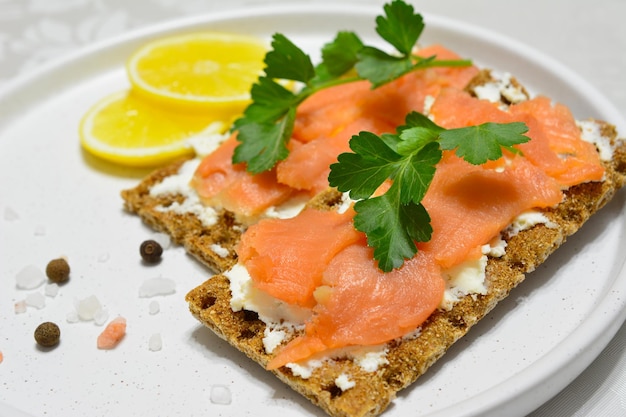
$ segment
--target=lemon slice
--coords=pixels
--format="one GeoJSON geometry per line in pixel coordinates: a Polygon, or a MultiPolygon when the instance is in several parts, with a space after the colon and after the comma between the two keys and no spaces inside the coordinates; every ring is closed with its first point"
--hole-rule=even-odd
{"type": "Polygon", "coordinates": [[[161,165],[184,155],[193,154],[193,149],[189,143],[189,139],[202,135],[216,134],[225,131],[228,125],[219,118],[215,118],[210,115],[191,112],[179,112],[156,105],[131,91],[120,91],[104,98],[91,107],[81,120],[79,127],[80,140],[83,147],[92,154],[109,161],[128,166],[145,167],[161,165]]]}
{"type": "Polygon", "coordinates": [[[128,59],[126,67],[129,79],[134,89],[152,99],[179,107],[241,111],[250,101],[250,88],[262,73],[267,46],[265,42],[255,37],[225,33],[203,32],[172,36],[148,43],[139,49],[128,59]]]}

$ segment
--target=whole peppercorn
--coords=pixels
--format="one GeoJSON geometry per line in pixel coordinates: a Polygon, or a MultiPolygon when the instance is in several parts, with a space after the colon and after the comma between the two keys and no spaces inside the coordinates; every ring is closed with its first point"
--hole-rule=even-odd
{"type": "Polygon", "coordinates": [[[58,326],[54,323],[50,322],[44,322],[37,327],[34,333],[34,337],[37,343],[41,346],[46,347],[50,347],[54,346],[58,344],[60,339],[60,330],[58,326]]]}
{"type": "Polygon", "coordinates": [[[140,254],[143,260],[149,263],[154,263],[159,261],[161,257],[163,250],[160,244],[153,240],[146,240],[141,244],[140,249],[140,254]]]}
{"type": "Polygon", "coordinates": [[[46,270],[47,277],[53,282],[56,283],[61,283],[66,282],[69,278],[70,268],[66,260],[61,258],[51,260],[47,265],[46,270]]]}

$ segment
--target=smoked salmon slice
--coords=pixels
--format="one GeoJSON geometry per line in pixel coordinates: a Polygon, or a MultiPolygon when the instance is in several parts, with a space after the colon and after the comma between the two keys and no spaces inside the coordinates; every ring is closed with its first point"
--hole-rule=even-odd
{"type": "Polygon", "coordinates": [[[277,182],[274,170],[252,175],[246,171],[244,164],[232,164],[232,157],[234,150],[238,143],[234,134],[212,153],[203,159],[197,169],[190,184],[197,192],[204,203],[210,206],[226,209],[237,214],[239,220],[254,219],[264,211],[273,206],[279,205],[291,197],[294,190],[277,182]]]}
{"type": "Polygon", "coordinates": [[[505,169],[492,169],[485,166],[472,165],[454,155],[451,151],[447,151],[439,164],[431,185],[422,202],[430,215],[433,233],[430,241],[418,244],[418,249],[433,253],[438,264],[444,268],[449,268],[482,254],[477,249],[498,235],[517,215],[532,208],[551,207],[561,202],[563,197],[560,184],[521,156],[512,156],[505,169]]]}
{"type": "Polygon", "coordinates": [[[605,170],[600,161],[599,155],[593,144],[580,139],[581,133],[570,110],[561,104],[553,104],[548,98],[541,96],[510,106],[508,111],[501,109],[494,103],[472,97],[466,92],[456,89],[445,89],[439,95],[431,107],[431,114],[437,124],[448,129],[476,125],[488,122],[508,123],[513,122],[525,122],[529,128],[527,135],[533,139],[517,146],[528,160],[554,179],[563,187],[567,187],[584,182],[602,180],[605,170]]]}
{"type": "Polygon", "coordinates": [[[581,133],[572,114],[567,107],[559,103],[553,104],[547,97],[539,96],[539,97],[511,106],[510,111],[514,119],[525,122],[529,127],[528,135],[536,140],[518,146],[523,151],[527,158],[557,180],[562,185],[566,187],[588,181],[597,181],[603,178],[605,170],[601,164],[599,155],[595,147],[592,143],[580,140],[581,133]]]}
{"type": "Polygon", "coordinates": [[[314,309],[313,319],[307,323],[304,335],[293,340],[282,349],[278,353],[267,365],[267,369],[276,369],[288,363],[294,363],[330,349],[354,345],[377,345],[402,336],[415,329],[428,318],[437,307],[442,299],[445,286],[440,270],[431,255],[426,252],[420,252],[400,268],[388,273],[382,273],[373,260],[372,249],[363,244],[354,244],[341,251],[330,263],[324,273],[324,295],[314,309]]]}
{"type": "MultiPolygon", "coordinates": [[[[400,268],[389,273],[379,271],[373,260],[372,251],[363,240],[348,246],[331,259],[323,269],[321,284],[313,292],[314,305],[312,318],[306,323],[304,334],[287,343],[268,364],[268,369],[275,369],[288,363],[302,361],[317,353],[352,345],[375,345],[397,338],[420,326],[440,303],[445,288],[441,271],[482,255],[480,247],[492,240],[519,214],[530,209],[557,206],[563,199],[562,188],[571,181],[578,183],[599,179],[603,174],[597,153],[580,139],[580,134],[568,110],[541,98],[504,110],[489,101],[476,99],[460,89],[448,88],[442,90],[431,109],[435,122],[447,128],[470,126],[490,122],[531,121],[528,146],[522,148],[524,156],[507,151],[500,160],[477,166],[465,162],[451,151],[446,151],[438,165],[434,178],[422,202],[430,214],[433,233],[430,241],[418,244],[419,253],[400,268]]],[[[280,284],[285,289],[273,288],[275,295],[287,290],[287,285],[280,284]]],[[[319,276],[320,265],[314,271],[319,276]]],[[[273,276],[269,270],[265,277],[273,276]]]]}
{"type": "MultiPolygon", "coordinates": [[[[289,143],[290,155],[278,164],[274,170],[251,176],[245,172],[245,164],[232,164],[231,160],[234,149],[238,144],[234,136],[223,143],[221,147],[203,160],[193,179],[192,184],[205,204],[224,208],[252,221],[270,207],[285,201],[296,191],[305,192],[312,196],[328,187],[328,176],[331,164],[335,162],[339,154],[348,151],[350,138],[361,131],[368,131],[379,134],[394,131],[397,126],[403,124],[405,115],[414,110],[423,111],[426,96],[436,96],[442,89],[450,87],[463,88],[479,72],[475,66],[453,68],[429,68],[408,74],[374,90],[367,81],[343,84],[317,92],[302,103],[297,112],[293,135],[289,143]]],[[[459,59],[458,55],[438,44],[421,50],[419,54],[423,56],[437,55],[438,59],[459,59]]]]}
{"type": "MultiPolygon", "coordinates": [[[[298,110],[292,141],[298,141],[297,145],[285,160],[278,163],[277,176],[279,182],[301,190],[309,190],[313,195],[328,187],[327,177],[330,171],[330,165],[336,161],[338,154],[349,151],[348,142],[352,136],[364,131],[380,134],[395,131],[396,127],[403,124],[406,114],[415,110],[423,112],[427,96],[437,96],[442,89],[451,87],[464,88],[479,71],[475,66],[453,68],[431,68],[410,73],[400,78],[373,90],[368,82],[364,81],[340,85],[320,91],[304,101],[298,110]]],[[[435,55],[440,59],[460,59],[457,54],[439,45],[434,45],[419,51],[418,55],[426,57],[435,55]]]]}
{"type": "Polygon", "coordinates": [[[313,292],[321,283],[324,270],[333,257],[345,247],[364,239],[363,235],[354,228],[352,220],[355,212],[349,210],[341,214],[335,211],[322,211],[307,207],[298,216],[288,219],[264,219],[249,227],[242,237],[237,250],[240,262],[244,264],[256,287],[275,297],[288,303],[306,307],[313,307],[315,303],[313,292]]]}

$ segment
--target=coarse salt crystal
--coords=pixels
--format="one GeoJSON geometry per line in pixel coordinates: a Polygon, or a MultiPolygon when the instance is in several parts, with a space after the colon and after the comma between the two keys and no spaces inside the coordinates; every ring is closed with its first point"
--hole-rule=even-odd
{"type": "Polygon", "coordinates": [[[46,277],[43,271],[34,265],[27,265],[17,273],[15,277],[16,283],[17,288],[22,289],[34,289],[42,285],[45,281],[46,277]]]}
{"type": "Polygon", "coordinates": [[[162,339],[160,333],[156,333],[152,335],[151,336],[149,340],[149,350],[152,351],[160,351],[162,348],[162,339]]]}
{"type": "Polygon", "coordinates": [[[103,253],[102,253],[97,257],[98,262],[103,263],[108,261],[110,257],[110,254],[107,252],[103,253]]]}
{"type": "Polygon", "coordinates": [[[108,311],[105,309],[100,309],[94,314],[94,318],[93,319],[95,324],[99,326],[101,326],[106,323],[109,317],[108,311]]]}
{"type": "Polygon", "coordinates": [[[143,282],[139,289],[139,297],[144,298],[148,298],[160,295],[167,295],[175,293],[175,283],[172,279],[158,277],[156,278],[149,279],[143,282]]]}
{"type": "Polygon", "coordinates": [[[213,404],[227,405],[231,404],[232,400],[232,396],[230,390],[227,386],[219,385],[215,385],[211,387],[210,400],[213,404]]]}
{"type": "Polygon", "coordinates": [[[16,302],[15,301],[14,308],[15,314],[21,314],[26,312],[27,308],[26,302],[25,300],[21,300],[16,302]]]}
{"type": "Polygon", "coordinates": [[[152,315],[158,314],[160,310],[160,306],[158,302],[154,300],[150,302],[149,307],[149,313],[152,315]]]}
{"type": "Polygon", "coordinates": [[[38,292],[33,292],[35,293],[28,294],[25,298],[26,305],[32,307],[39,309],[43,309],[45,306],[45,299],[44,295],[38,292]]]}
{"type": "Polygon", "coordinates": [[[66,317],[66,321],[69,323],[75,323],[79,322],[80,319],[79,319],[77,311],[76,312],[75,310],[68,313],[67,313],[66,317]]]}
{"type": "Polygon", "coordinates": [[[151,239],[157,242],[162,248],[164,250],[168,249],[171,245],[171,239],[169,235],[164,233],[157,232],[157,233],[152,234],[151,239]]]}
{"type": "Polygon", "coordinates": [[[76,309],[79,319],[83,321],[89,321],[93,320],[96,315],[102,308],[101,304],[95,295],[92,295],[88,297],[79,301],[76,309]]]}
{"type": "Polygon", "coordinates": [[[44,288],[44,293],[45,295],[53,298],[57,296],[58,294],[59,288],[58,284],[54,283],[50,283],[52,284],[47,284],[44,288]]]}
{"type": "Polygon", "coordinates": [[[4,219],[7,221],[14,221],[19,219],[19,216],[16,211],[9,207],[6,207],[4,211],[4,219]]]}

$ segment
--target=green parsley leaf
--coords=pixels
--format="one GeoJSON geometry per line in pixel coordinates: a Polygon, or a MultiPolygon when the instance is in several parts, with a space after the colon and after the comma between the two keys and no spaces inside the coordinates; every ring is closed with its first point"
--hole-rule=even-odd
{"type": "Polygon", "coordinates": [[[359,60],[355,67],[359,76],[370,81],[374,89],[400,77],[412,71],[413,67],[413,63],[411,57],[403,56],[392,56],[381,50],[373,47],[364,47],[358,54],[359,60]]]}
{"type": "Polygon", "coordinates": [[[513,145],[525,142],[530,139],[522,134],[528,130],[523,123],[500,124],[493,123],[447,130],[437,125],[425,116],[414,112],[407,115],[404,126],[399,127],[396,134],[384,134],[379,137],[371,133],[363,132],[349,140],[352,152],[339,155],[337,164],[332,164],[328,182],[342,192],[349,192],[351,199],[360,200],[355,203],[355,228],[366,234],[369,245],[374,248],[374,256],[381,270],[387,272],[402,265],[404,260],[414,256],[417,251],[416,242],[427,242],[431,237],[430,218],[421,203],[434,178],[436,167],[442,157],[442,150],[456,150],[456,154],[473,164],[481,164],[489,160],[495,160],[502,156],[502,148],[514,150],[513,145]],[[393,183],[385,193],[371,197],[387,179],[393,183]]]}
{"type": "Polygon", "coordinates": [[[291,136],[295,119],[295,108],[291,108],[286,115],[277,124],[248,123],[239,127],[239,131],[238,140],[243,143],[235,148],[233,159],[233,163],[247,162],[247,170],[254,175],[271,169],[277,161],[285,159],[289,154],[286,144],[291,136]],[[271,138],[273,140],[261,141],[255,140],[259,137],[271,138]]]}
{"type": "Polygon", "coordinates": [[[356,230],[365,231],[367,237],[368,245],[374,248],[374,259],[378,261],[378,267],[385,273],[401,266],[405,259],[411,258],[417,251],[415,241],[429,241],[432,233],[429,215],[421,204],[410,203],[406,204],[397,204],[400,187],[392,185],[388,192],[381,196],[359,201],[354,206],[357,213],[354,220],[356,230]]]}
{"type": "Polygon", "coordinates": [[[289,115],[295,114],[295,110],[305,99],[318,91],[340,84],[362,80],[369,80],[374,88],[389,82],[409,72],[435,66],[470,66],[469,60],[436,60],[435,56],[424,58],[410,55],[424,27],[422,16],[415,13],[413,7],[400,0],[395,0],[384,6],[384,15],[376,18],[376,31],[386,41],[393,46],[400,55],[391,55],[379,49],[365,45],[354,32],[340,31],[332,41],[324,45],[322,52],[322,62],[314,68],[309,56],[285,36],[281,34],[275,34],[272,39],[272,48],[265,56],[265,73],[251,89],[252,102],[232,127],[240,132],[237,137],[240,142],[232,161],[248,164],[247,168],[252,174],[273,168],[278,161],[285,158],[288,153],[286,146],[292,132],[294,124],[289,115]],[[303,85],[299,92],[291,92],[274,80],[295,80],[303,85]],[[255,151],[262,152],[264,155],[256,155],[255,151]],[[350,74],[355,69],[356,75],[350,74]]]}
{"type": "Polygon", "coordinates": [[[315,71],[311,59],[298,47],[282,34],[274,34],[272,44],[272,50],[266,54],[265,61],[266,66],[265,71],[266,76],[270,78],[295,80],[306,83],[315,76],[315,71]]]}
{"type": "Polygon", "coordinates": [[[353,32],[342,31],[338,33],[335,39],[331,42],[324,45],[322,49],[322,62],[316,69],[316,74],[324,73],[328,75],[323,78],[328,79],[341,76],[353,69],[358,60],[358,53],[364,46],[360,38],[353,32]]]}
{"type": "Polygon", "coordinates": [[[425,26],[421,14],[414,14],[414,9],[411,5],[399,0],[394,0],[392,3],[384,5],[385,16],[378,16],[376,19],[377,26],[376,31],[382,38],[395,47],[395,49],[405,56],[410,55],[425,26]]]}
{"type": "Polygon", "coordinates": [[[261,77],[256,84],[252,86],[251,93],[252,103],[245,109],[243,117],[235,121],[234,127],[237,128],[251,122],[262,123],[269,123],[271,124],[285,116],[289,109],[294,106],[297,100],[296,95],[275,81],[266,77],[261,77]]]}
{"type": "Polygon", "coordinates": [[[502,155],[502,147],[516,153],[519,152],[513,145],[527,142],[529,138],[523,135],[529,130],[524,123],[518,122],[508,124],[486,123],[480,125],[457,129],[452,129],[441,133],[441,138],[440,143],[443,150],[451,150],[457,148],[456,155],[475,165],[479,165],[491,160],[499,159],[502,155]]]}

